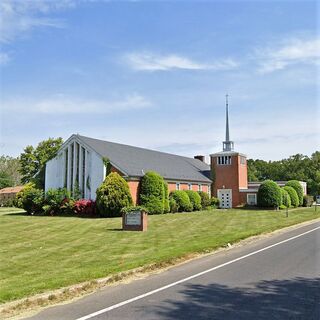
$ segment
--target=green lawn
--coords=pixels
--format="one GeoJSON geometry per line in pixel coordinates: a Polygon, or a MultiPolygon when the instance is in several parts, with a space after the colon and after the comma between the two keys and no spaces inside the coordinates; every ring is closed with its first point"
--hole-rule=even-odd
{"type": "Polygon", "coordinates": [[[53,217],[25,216],[18,210],[10,208],[0,208],[0,302],[4,302],[88,280],[107,276],[111,274],[151,263],[170,260],[170,258],[180,257],[189,253],[210,250],[247,237],[304,221],[320,217],[320,210],[314,213],[314,208],[303,208],[291,211],[287,219],[284,212],[245,210],[215,210],[192,213],[171,214],[154,216],[149,216],[149,228],[147,232],[128,232],[120,231],[121,225],[121,218],[105,219],[90,219],[71,217],[53,217]]]}

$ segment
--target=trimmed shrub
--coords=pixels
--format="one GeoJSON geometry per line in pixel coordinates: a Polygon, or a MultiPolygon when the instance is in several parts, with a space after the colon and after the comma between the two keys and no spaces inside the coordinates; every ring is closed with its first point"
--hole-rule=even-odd
{"type": "Polygon", "coordinates": [[[101,216],[110,217],[117,216],[121,216],[121,209],[128,206],[132,206],[133,203],[128,184],[118,173],[112,172],[106,177],[104,181],[96,191],[96,204],[98,212],[101,216]]]}
{"type": "Polygon", "coordinates": [[[286,183],[286,186],[290,186],[290,187],[294,188],[298,196],[299,202],[299,206],[302,206],[303,204],[303,189],[299,181],[295,180],[291,180],[286,183]]]}
{"type": "Polygon", "coordinates": [[[169,198],[170,211],[171,213],[175,213],[178,212],[178,206],[174,198],[172,197],[169,198]]]}
{"type": "Polygon", "coordinates": [[[206,192],[202,191],[198,191],[198,195],[199,194],[201,199],[201,203],[202,209],[206,209],[211,205],[211,201],[209,196],[206,192]]]}
{"type": "Polygon", "coordinates": [[[28,183],[21,191],[17,193],[15,200],[15,205],[20,208],[22,208],[29,214],[40,214],[43,212],[44,194],[43,190],[35,188],[35,185],[32,183],[28,183]]]}
{"type": "Polygon", "coordinates": [[[179,212],[185,212],[183,211],[190,212],[191,212],[193,208],[188,195],[185,191],[180,190],[176,190],[176,191],[171,192],[170,197],[171,197],[175,200],[179,212]]]}
{"type": "Polygon", "coordinates": [[[67,201],[68,203],[71,198],[70,190],[69,192],[66,188],[61,188],[57,189],[51,189],[46,192],[45,197],[43,209],[45,214],[53,215],[57,215],[66,213],[64,209],[68,208],[67,207],[67,201]]]}
{"type": "Polygon", "coordinates": [[[192,205],[193,211],[197,211],[201,210],[202,206],[201,205],[201,198],[199,194],[196,191],[188,190],[184,192],[186,192],[189,198],[192,205]]]}
{"type": "Polygon", "coordinates": [[[149,171],[142,177],[140,187],[140,204],[148,209],[150,214],[160,214],[164,213],[165,209],[165,192],[164,181],[162,177],[158,173],[149,171]]]}
{"type": "Polygon", "coordinates": [[[169,197],[168,186],[167,182],[164,181],[164,186],[163,184],[164,188],[164,213],[169,213],[170,211],[169,197]]]}
{"type": "Polygon", "coordinates": [[[280,188],[274,181],[270,180],[265,180],[260,186],[257,195],[257,203],[259,207],[272,208],[278,208],[282,203],[282,199],[281,190],[280,188]]]}
{"type": "Polygon", "coordinates": [[[287,208],[291,207],[291,199],[287,191],[283,188],[279,189],[281,190],[282,196],[282,205],[283,205],[287,208]]]}
{"type": "Polygon", "coordinates": [[[311,207],[314,201],[313,196],[308,195],[304,195],[303,200],[303,207],[311,207]]]}
{"type": "Polygon", "coordinates": [[[211,206],[215,208],[218,208],[220,204],[220,200],[217,198],[213,197],[209,200],[211,201],[211,206]]]}
{"type": "Polygon", "coordinates": [[[96,214],[96,205],[95,201],[91,200],[83,199],[81,199],[74,202],[74,204],[73,209],[74,207],[74,213],[80,216],[95,216],[96,214]]]}
{"type": "Polygon", "coordinates": [[[299,199],[297,193],[294,188],[289,186],[282,187],[284,188],[282,189],[286,190],[290,197],[291,203],[292,206],[294,207],[298,207],[299,205],[299,199]]]}

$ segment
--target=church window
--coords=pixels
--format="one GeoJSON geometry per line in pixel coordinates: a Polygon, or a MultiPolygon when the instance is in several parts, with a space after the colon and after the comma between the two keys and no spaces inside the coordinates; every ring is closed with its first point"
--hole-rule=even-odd
{"type": "Polygon", "coordinates": [[[74,143],[72,143],[71,146],[71,156],[70,167],[71,167],[70,174],[71,178],[70,179],[71,183],[71,187],[70,189],[72,193],[73,191],[73,176],[74,160],[74,143]]]}
{"type": "Polygon", "coordinates": [[[180,183],[176,183],[176,190],[180,190],[180,183]]]}
{"type": "Polygon", "coordinates": [[[198,191],[202,191],[202,185],[200,183],[198,186],[198,191]]]}
{"type": "Polygon", "coordinates": [[[219,165],[231,165],[231,156],[219,156],[217,159],[218,166],[219,165]]]}
{"type": "Polygon", "coordinates": [[[86,153],[85,148],[81,147],[82,159],[82,184],[81,188],[82,196],[85,197],[85,171],[86,157],[86,153]]]}
{"type": "Polygon", "coordinates": [[[64,180],[64,187],[67,188],[68,171],[68,149],[67,147],[64,153],[65,153],[65,165],[64,180]]]}
{"type": "Polygon", "coordinates": [[[247,164],[246,163],[246,158],[243,156],[241,156],[240,159],[240,163],[243,165],[247,164]]]}
{"type": "Polygon", "coordinates": [[[192,190],[192,184],[189,183],[188,186],[188,190],[192,190]]]}

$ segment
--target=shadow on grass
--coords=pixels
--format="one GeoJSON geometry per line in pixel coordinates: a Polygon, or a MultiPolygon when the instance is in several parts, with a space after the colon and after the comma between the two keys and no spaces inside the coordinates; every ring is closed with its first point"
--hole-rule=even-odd
{"type": "Polygon", "coordinates": [[[154,312],[162,319],[188,319],[192,315],[192,319],[221,319],[225,320],[238,319],[254,320],[259,319],[297,319],[320,320],[320,278],[311,279],[307,278],[296,278],[291,280],[284,280],[262,281],[253,285],[249,288],[236,288],[213,283],[208,285],[192,284],[185,285],[183,290],[180,293],[182,297],[177,300],[167,300],[160,306],[155,307],[154,312]]]}

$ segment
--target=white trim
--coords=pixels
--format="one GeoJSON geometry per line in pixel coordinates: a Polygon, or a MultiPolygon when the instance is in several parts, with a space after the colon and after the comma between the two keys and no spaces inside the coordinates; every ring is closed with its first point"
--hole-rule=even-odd
{"type": "Polygon", "coordinates": [[[217,196],[220,201],[220,208],[232,208],[232,189],[218,189],[217,192],[217,196]],[[224,201],[224,196],[227,195],[229,196],[229,199],[225,201],[227,201],[229,202],[229,205],[224,205],[225,202],[224,201]]]}

